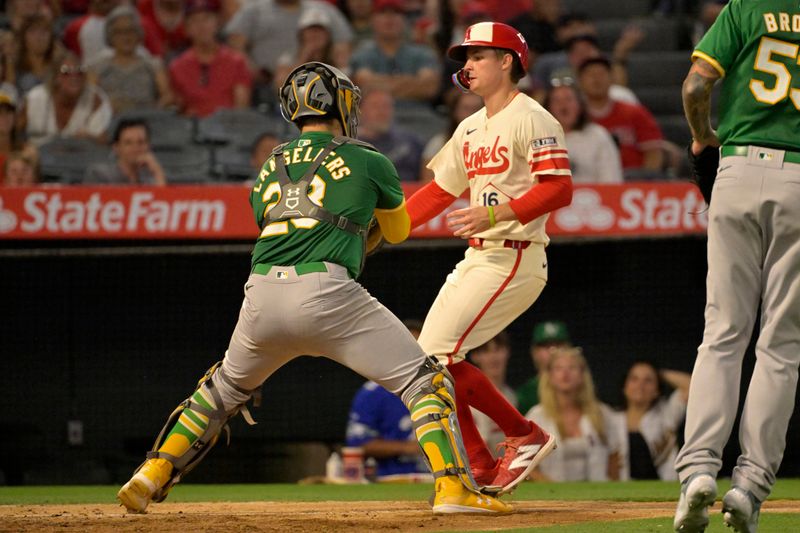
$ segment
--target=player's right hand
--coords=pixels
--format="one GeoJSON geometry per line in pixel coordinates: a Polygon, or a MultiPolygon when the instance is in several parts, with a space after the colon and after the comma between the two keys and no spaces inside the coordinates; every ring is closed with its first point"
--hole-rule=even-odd
{"type": "Polygon", "coordinates": [[[488,214],[488,209],[484,206],[474,206],[453,211],[447,214],[447,223],[449,228],[454,231],[454,236],[466,239],[470,238],[476,234],[489,229],[490,225],[488,214]]]}

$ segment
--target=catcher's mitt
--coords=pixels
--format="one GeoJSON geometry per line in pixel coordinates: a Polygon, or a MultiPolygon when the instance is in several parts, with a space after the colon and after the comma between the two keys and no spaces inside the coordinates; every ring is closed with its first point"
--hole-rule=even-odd
{"type": "Polygon", "coordinates": [[[689,180],[698,187],[707,205],[710,205],[712,190],[716,176],[719,163],[719,147],[707,146],[696,156],[692,151],[690,142],[687,151],[691,175],[689,180]]]}
{"type": "Polygon", "coordinates": [[[376,218],[373,217],[368,227],[368,231],[366,241],[366,255],[371,255],[378,252],[385,242],[382,232],[376,218]]]}

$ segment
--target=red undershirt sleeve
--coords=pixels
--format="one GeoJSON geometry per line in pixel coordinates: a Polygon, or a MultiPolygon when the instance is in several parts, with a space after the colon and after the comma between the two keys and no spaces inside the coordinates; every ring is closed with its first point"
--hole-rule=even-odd
{"type": "Polygon", "coordinates": [[[411,228],[414,228],[427,222],[454,202],[457,198],[440,187],[435,181],[431,181],[420,189],[409,198],[406,205],[411,221],[411,228]]]}
{"type": "MultiPolygon", "coordinates": [[[[511,200],[509,205],[521,223],[525,224],[545,214],[570,204],[572,197],[572,183],[570,175],[538,175],[539,183],[535,185],[521,197],[511,200]]],[[[412,214],[412,227],[414,218],[412,214]]]]}

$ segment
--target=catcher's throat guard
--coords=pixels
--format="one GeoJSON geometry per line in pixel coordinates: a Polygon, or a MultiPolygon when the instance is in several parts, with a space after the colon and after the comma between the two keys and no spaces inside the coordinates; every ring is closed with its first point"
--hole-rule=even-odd
{"type": "Polygon", "coordinates": [[[400,395],[402,400],[411,414],[413,428],[418,440],[425,432],[426,426],[440,428],[446,436],[448,444],[456,463],[455,465],[445,465],[442,456],[442,452],[429,443],[426,447],[421,447],[426,461],[434,477],[456,476],[468,490],[478,493],[484,488],[477,484],[471,473],[467,453],[464,447],[456,413],[455,393],[452,377],[443,365],[434,358],[428,357],[416,376],[400,395]],[[425,401],[432,396],[439,400],[438,402],[425,401]],[[446,404],[444,408],[439,407],[442,403],[446,404]]]}
{"type": "Polygon", "coordinates": [[[152,498],[154,502],[161,502],[167,497],[169,490],[200,462],[217,442],[222,431],[226,432],[228,443],[230,438],[229,420],[240,412],[247,423],[251,425],[256,424],[244,402],[229,411],[225,411],[221,397],[212,380],[213,376],[218,373],[218,379],[222,379],[235,388],[250,395],[257,407],[260,403],[260,391],[243,391],[233,384],[229,382],[221,368],[222,361],[219,361],[210,368],[199,381],[195,391],[204,390],[205,395],[213,398],[215,409],[209,409],[195,402],[191,396],[179,404],[169,416],[164,426],[157,437],[151,451],[146,454],[146,459],[161,458],[168,460],[173,466],[171,478],[152,498]],[[171,430],[176,424],[181,415],[187,409],[208,418],[208,424],[204,432],[182,456],[178,457],[159,451],[171,430]]]}

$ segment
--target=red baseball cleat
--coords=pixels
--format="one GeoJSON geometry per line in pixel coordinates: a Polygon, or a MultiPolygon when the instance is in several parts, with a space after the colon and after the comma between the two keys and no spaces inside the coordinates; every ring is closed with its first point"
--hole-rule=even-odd
{"type": "Polygon", "coordinates": [[[498,475],[491,484],[502,487],[497,495],[507,494],[515,489],[517,485],[527,478],[535,467],[551,452],[556,448],[556,439],[537,426],[533,425],[530,433],[520,437],[509,437],[499,445],[505,448],[504,456],[501,461],[498,475]]]}
{"type": "Polygon", "coordinates": [[[497,460],[491,468],[482,468],[474,466],[471,466],[471,471],[473,478],[484,493],[493,494],[499,492],[502,488],[502,487],[494,485],[494,481],[500,470],[500,460],[497,460]]]}

